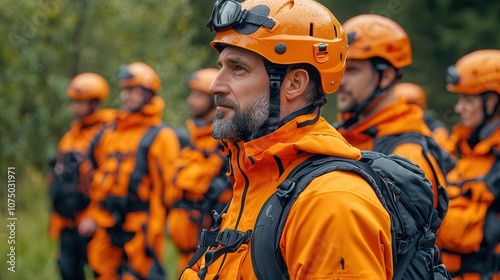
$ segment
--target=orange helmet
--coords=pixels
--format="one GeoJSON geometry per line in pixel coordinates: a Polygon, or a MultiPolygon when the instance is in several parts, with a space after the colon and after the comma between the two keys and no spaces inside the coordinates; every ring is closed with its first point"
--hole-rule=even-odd
{"type": "Polygon", "coordinates": [[[456,63],[448,68],[447,73],[447,90],[451,92],[461,94],[478,95],[489,91],[493,91],[500,94],[500,50],[488,49],[490,50],[479,50],[468,54],[459,59],[456,63]]]}
{"type": "Polygon", "coordinates": [[[282,65],[306,63],[311,65],[318,70],[324,93],[333,93],[338,87],[345,69],[345,60],[347,49],[347,37],[340,23],[329,10],[314,0],[247,0],[240,3],[234,0],[216,1],[208,26],[213,31],[218,31],[210,45],[218,52],[222,51],[225,45],[231,45],[252,51],[262,56],[273,63],[282,65]]]}
{"type": "Polygon", "coordinates": [[[347,59],[368,59],[378,57],[385,59],[395,68],[399,69],[412,64],[412,53],[410,41],[407,34],[402,27],[391,19],[379,15],[371,14],[362,14],[354,17],[346,21],[343,26],[349,37],[349,49],[347,55],[347,59]]]}
{"type": "Polygon", "coordinates": [[[189,78],[188,83],[188,87],[192,90],[196,90],[209,94],[210,92],[210,86],[215,79],[219,71],[218,69],[212,68],[207,68],[205,69],[199,70],[193,73],[189,78]]]}
{"type": "Polygon", "coordinates": [[[95,73],[83,73],[76,76],[72,79],[68,88],[67,89],[67,95],[70,99],[74,100],[83,101],[90,101],[96,99],[103,101],[108,98],[110,90],[109,85],[105,78],[95,73]]]}
{"type": "Polygon", "coordinates": [[[396,95],[396,96],[403,97],[408,103],[415,104],[419,106],[423,109],[427,108],[426,107],[426,96],[424,91],[422,87],[416,84],[405,82],[401,83],[397,83],[394,87],[394,91],[396,95]]]}
{"type": "Polygon", "coordinates": [[[159,77],[155,70],[148,65],[142,62],[135,62],[127,66],[128,65],[120,66],[118,77],[120,87],[134,87],[139,86],[150,90],[154,93],[158,93],[161,88],[161,82],[159,77]]]}

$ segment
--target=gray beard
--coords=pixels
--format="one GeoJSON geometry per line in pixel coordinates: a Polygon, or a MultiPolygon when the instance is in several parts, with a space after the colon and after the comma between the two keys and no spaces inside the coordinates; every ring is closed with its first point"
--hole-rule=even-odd
{"type": "Polygon", "coordinates": [[[229,120],[224,120],[225,113],[217,111],[213,123],[212,136],[217,139],[225,139],[234,142],[241,141],[239,140],[248,141],[251,137],[252,133],[253,133],[268,120],[269,110],[269,93],[267,92],[261,94],[259,98],[249,107],[244,111],[239,110],[239,108],[232,108],[235,110],[235,114],[233,118],[229,120]]]}

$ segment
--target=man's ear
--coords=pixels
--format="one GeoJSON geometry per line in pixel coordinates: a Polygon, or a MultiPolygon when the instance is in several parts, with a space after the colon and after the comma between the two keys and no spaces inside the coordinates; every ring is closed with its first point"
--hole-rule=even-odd
{"type": "Polygon", "coordinates": [[[289,101],[295,100],[298,97],[302,96],[306,91],[309,81],[309,76],[308,72],[304,69],[295,69],[290,71],[289,71],[285,77],[284,82],[283,88],[285,97],[289,101]]]}
{"type": "Polygon", "coordinates": [[[385,88],[387,87],[396,80],[397,73],[395,68],[390,66],[382,72],[382,75],[380,83],[380,88],[385,88]]]}

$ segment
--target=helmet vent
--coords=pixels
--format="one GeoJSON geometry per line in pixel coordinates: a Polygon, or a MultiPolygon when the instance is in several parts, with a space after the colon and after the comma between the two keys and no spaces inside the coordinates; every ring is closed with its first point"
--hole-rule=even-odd
{"type": "Polygon", "coordinates": [[[334,26],[334,30],[335,38],[338,38],[337,28],[335,24],[334,26]]]}
{"type": "Polygon", "coordinates": [[[343,61],[343,54],[341,51],[340,56],[340,61],[343,61]]]}
{"type": "Polygon", "coordinates": [[[309,36],[314,36],[313,31],[314,26],[313,23],[310,23],[309,36]]]}

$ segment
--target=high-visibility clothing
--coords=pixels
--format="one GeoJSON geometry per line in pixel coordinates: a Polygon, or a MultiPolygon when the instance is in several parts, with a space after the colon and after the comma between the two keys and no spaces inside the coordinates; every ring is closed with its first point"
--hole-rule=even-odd
{"type": "MultiPolygon", "coordinates": [[[[291,279],[391,279],[393,273],[390,217],[378,199],[373,190],[362,178],[352,173],[337,171],[315,178],[301,194],[291,208],[280,242],[280,248],[289,272],[291,279]]],[[[360,159],[360,151],[348,144],[340,134],[321,117],[315,123],[303,125],[317,115],[302,115],[285,124],[274,132],[252,141],[232,143],[223,141],[225,151],[229,158],[229,174],[233,182],[233,197],[227,212],[222,218],[221,230],[237,230],[243,232],[254,229],[256,219],[266,200],[275,193],[277,187],[299,163],[316,154],[322,154],[352,159],[360,159]]],[[[249,244],[243,244],[235,252],[227,253],[208,267],[207,279],[213,279],[217,275],[222,279],[256,279],[253,269],[251,257],[251,248],[249,244]]],[[[198,264],[184,272],[181,279],[199,279],[196,272],[206,263],[203,257],[198,264]]]]}
{"type": "MultiPolygon", "coordinates": [[[[419,106],[407,104],[404,99],[401,99],[388,105],[376,113],[359,122],[347,129],[339,128],[339,131],[349,143],[358,148],[364,150],[374,150],[374,143],[377,138],[392,135],[396,135],[411,132],[419,133],[426,136],[430,136],[431,132],[423,120],[423,112],[419,106]]],[[[423,149],[421,145],[414,143],[404,143],[394,148],[393,153],[406,158],[419,166],[425,172],[426,178],[433,184],[435,199],[434,204],[437,208],[438,203],[439,185],[444,187],[446,184],[444,175],[432,154],[426,154],[432,163],[432,167],[422,153],[423,149]],[[438,178],[435,178],[434,171],[436,172],[438,178]]]]}
{"type": "Polygon", "coordinates": [[[191,145],[182,149],[176,164],[176,173],[174,177],[174,187],[167,193],[167,204],[169,208],[169,214],[167,218],[167,225],[170,239],[181,253],[178,266],[180,272],[187,265],[198,245],[199,236],[202,229],[213,227],[213,221],[211,211],[216,207],[218,211],[231,200],[232,193],[230,187],[230,181],[226,178],[226,157],[219,147],[219,141],[211,136],[212,126],[189,119],[185,122],[190,135],[191,145]],[[207,194],[208,190],[214,192],[213,196],[207,194]]]}
{"type": "Polygon", "coordinates": [[[472,149],[467,141],[473,129],[460,126],[455,126],[451,137],[455,143],[458,161],[456,167],[448,173],[447,177],[449,184],[447,189],[450,196],[450,201],[448,211],[438,232],[437,244],[443,249],[442,260],[450,273],[458,279],[497,279],[500,274],[500,137],[500,121],[496,121],[485,126],[480,133],[480,140],[472,149]]]}
{"type": "MultiPolygon", "coordinates": [[[[56,168],[63,168],[62,158],[68,153],[75,153],[79,155],[82,164],[79,169],[79,183],[78,190],[87,195],[87,193],[91,168],[89,164],[86,160],[89,146],[92,140],[99,131],[107,124],[113,121],[116,117],[116,112],[111,109],[100,109],[94,113],[85,117],[80,120],[76,120],[71,123],[71,128],[64,134],[59,143],[57,148],[56,163],[56,168]]],[[[69,228],[76,228],[80,221],[85,215],[86,209],[77,214],[75,219],[70,219],[61,215],[54,211],[50,215],[49,236],[54,239],[58,238],[62,230],[69,228]]]]}
{"type": "MultiPolygon", "coordinates": [[[[153,139],[146,151],[140,146],[142,141],[153,127],[162,125],[162,113],[165,103],[159,96],[154,96],[149,104],[144,105],[140,111],[132,113],[120,112],[114,125],[109,127],[103,132],[91,153],[95,163],[98,167],[93,176],[90,192],[91,203],[89,207],[89,214],[97,223],[99,228],[106,230],[91,241],[88,248],[91,267],[100,275],[111,275],[118,267],[104,267],[97,265],[107,261],[106,254],[97,253],[102,250],[115,251],[117,247],[126,254],[126,268],[131,269],[143,278],[154,272],[155,263],[161,263],[165,232],[166,210],[163,200],[164,192],[170,188],[174,161],[177,157],[179,146],[179,142],[174,130],[168,127],[163,127],[153,139]]],[[[105,280],[107,276],[101,277],[105,280]]]]}

